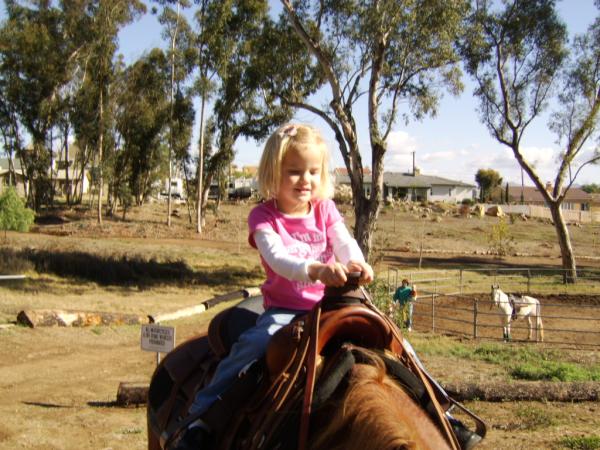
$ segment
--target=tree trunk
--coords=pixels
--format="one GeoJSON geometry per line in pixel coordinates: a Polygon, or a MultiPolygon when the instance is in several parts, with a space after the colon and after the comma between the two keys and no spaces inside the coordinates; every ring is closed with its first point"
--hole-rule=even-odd
{"type": "Polygon", "coordinates": [[[65,186],[67,206],[71,206],[72,197],[69,168],[70,167],[69,160],[69,145],[68,140],[69,130],[69,125],[67,124],[65,125],[64,136],[65,158],[65,186]]]}
{"type": "Polygon", "coordinates": [[[103,122],[103,100],[103,91],[104,90],[100,89],[99,104],[99,130],[98,153],[98,198],[97,221],[100,226],[102,226],[102,208],[103,186],[103,173],[102,169],[103,149],[103,137],[104,133],[103,122]]]}
{"type": "Polygon", "coordinates": [[[188,219],[190,224],[194,223],[193,222],[192,211],[192,204],[190,196],[191,191],[190,184],[189,175],[187,169],[187,165],[183,163],[183,168],[185,180],[186,190],[186,202],[188,214],[188,219]]]}
{"type": "Polygon", "coordinates": [[[206,98],[203,94],[201,101],[200,128],[199,155],[197,174],[197,202],[196,200],[197,208],[197,233],[202,234],[203,218],[202,204],[203,202],[203,170],[204,148],[204,119],[206,98]]]}
{"type": "Polygon", "coordinates": [[[575,283],[577,279],[576,263],[575,258],[571,244],[569,232],[560,208],[560,203],[556,202],[550,202],[549,206],[553,220],[558,239],[561,252],[562,264],[564,271],[564,281],[567,283],[575,283]]]}

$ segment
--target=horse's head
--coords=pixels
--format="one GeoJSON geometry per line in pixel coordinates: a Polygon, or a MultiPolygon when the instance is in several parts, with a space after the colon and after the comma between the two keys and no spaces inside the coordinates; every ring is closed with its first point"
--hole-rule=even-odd
{"type": "Polygon", "coordinates": [[[310,448],[317,450],[333,448],[342,448],[352,450],[361,450],[367,448],[389,449],[412,448],[448,450],[452,448],[446,440],[433,419],[416,399],[417,395],[395,378],[386,368],[387,363],[377,355],[363,349],[354,349],[357,359],[365,358],[349,368],[346,382],[341,390],[336,389],[335,394],[316,411],[312,420],[323,425],[314,428],[310,448]]]}
{"type": "Polygon", "coordinates": [[[494,283],[491,287],[491,298],[490,309],[491,309],[493,305],[498,306],[500,299],[500,292],[499,285],[494,283]]]}

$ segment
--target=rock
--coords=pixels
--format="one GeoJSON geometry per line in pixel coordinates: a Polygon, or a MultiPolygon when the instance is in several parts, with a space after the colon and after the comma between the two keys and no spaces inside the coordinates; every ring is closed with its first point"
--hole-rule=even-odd
{"type": "Polygon", "coordinates": [[[496,206],[492,206],[485,211],[485,214],[489,216],[496,217],[505,217],[505,213],[501,210],[503,209],[498,205],[494,205],[496,206]]]}
{"type": "Polygon", "coordinates": [[[485,214],[485,209],[484,205],[480,204],[478,204],[473,207],[472,211],[475,215],[479,217],[483,217],[485,214]]]}

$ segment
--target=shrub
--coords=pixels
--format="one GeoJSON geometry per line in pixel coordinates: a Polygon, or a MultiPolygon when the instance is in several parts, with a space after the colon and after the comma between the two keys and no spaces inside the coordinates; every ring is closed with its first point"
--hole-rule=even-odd
{"type": "Polygon", "coordinates": [[[514,239],[511,235],[509,227],[503,218],[500,218],[497,224],[492,226],[488,239],[489,249],[492,254],[499,256],[505,256],[513,252],[515,246],[514,239]]]}
{"type": "Polygon", "coordinates": [[[33,223],[35,215],[33,211],[25,206],[23,200],[19,197],[14,188],[9,187],[0,194],[0,230],[8,231],[10,230],[14,231],[27,232],[33,223]]]}
{"type": "Polygon", "coordinates": [[[581,436],[575,437],[567,436],[562,438],[559,442],[561,448],[576,450],[595,450],[600,449],[600,436],[592,435],[594,436],[581,436]]]}

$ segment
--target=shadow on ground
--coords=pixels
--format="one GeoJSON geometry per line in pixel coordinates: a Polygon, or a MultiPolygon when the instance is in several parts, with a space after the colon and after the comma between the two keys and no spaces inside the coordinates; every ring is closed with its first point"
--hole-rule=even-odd
{"type": "Polygon", "coordinates": [[[148,260],[138,257],[124,257],[103,256],[80,252],[61,252],[32,249],[17,250],[7,249],[0,249],[0,259],[5,267],[15,268],[30,265],[40,274],[52,274],[62,277],[71,277],[93,282],[106,286],[110,285],[123,286],[137,286],[141,288],[148,288],[158,285],[205,285],[210,286],[233,285],[247,285],[258,277],[263,276],[260,267],[256,266],[252,268],[226,265],[215,269],[196,271],[191,268],[183,261],[157,261],[152,259],[148,260]]]}

